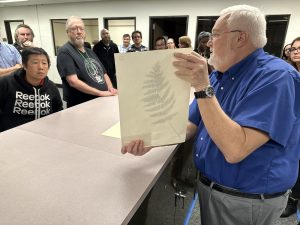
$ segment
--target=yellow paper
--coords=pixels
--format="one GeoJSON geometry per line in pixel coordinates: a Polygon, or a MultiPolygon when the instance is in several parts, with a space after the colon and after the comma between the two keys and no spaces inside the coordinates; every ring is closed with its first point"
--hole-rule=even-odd
{"type": "Polygon", "coordinates": [[[116,138],[121,138],[120,127],[120,122],[117,123],[104,132],[103,131],[102,135],[116,138]]]}
{"type": "Polygon", "coordinates": [[[120,118],[121,135],[122,145],[126,144],[133,140],[142,139],[146,146],[155,146],[166,145],[184,142],[186,135],[186,129],[188,118],[188,112],[190,93],[190,84],[175,76],[175,68],[172,63],[175,59],[174,52],[192,53],[192,49],[170,49],[168,50],[161,50],[129,53],[123,54],[115,54],[116,71],[118,83],[118,91],[120,118]]]}

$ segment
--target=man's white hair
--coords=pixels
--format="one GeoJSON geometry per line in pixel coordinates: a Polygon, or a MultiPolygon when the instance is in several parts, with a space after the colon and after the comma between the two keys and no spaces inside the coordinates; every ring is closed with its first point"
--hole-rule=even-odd
{"type": "Polygon", "coordinates": [[[220,17],[227,19],[227,25],[229,29],[234,30],[246,31],[249,35],[250,40],[256,48],[261,48],[265,46],[267,42],[266,33],[266,22],[264,14],[257,8],[247,5],[238,5],[230,7],[221,10],[220,17]]]}
{"type": "Polygon", "coordinates": [[[72,16],[68,18],[66,22],[66,30],[67,32],[72,22],[77,21],[79,21],[83,23],[84,24],[83,20],[79,17],[77,16],[72,16]]]}

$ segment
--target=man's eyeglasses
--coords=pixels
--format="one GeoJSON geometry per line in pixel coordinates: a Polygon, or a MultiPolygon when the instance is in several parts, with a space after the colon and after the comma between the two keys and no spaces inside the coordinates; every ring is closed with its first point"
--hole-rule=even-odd
{"type": "Polygon", "coordinates": [[[233,30],[231,31],[227,31],[219,33],[214,33],[212,32],[210,36],[210,40],[212,40],[218,37],[223,34],[230,33],[239,32],[243,32],[239,30],[233,30]]]}
{"type": "Polygon", "coordinates": [[[141,38],[141,36],[133,36],[133,39],[141,38]]]}
{"type": "Polygon", "coordinates": [[[300,47],[296,48],[294,47],[290,49],[290,53],[296,53],[296,50],[299,54],[300,51],[300,47]]]}
{"type": "Polygon", "coordinates": [[[79,31],[82,32],[86,30],[82,27],[73,27],[68,29],[70,30],[70,31],[74,33],[79,31]]]}

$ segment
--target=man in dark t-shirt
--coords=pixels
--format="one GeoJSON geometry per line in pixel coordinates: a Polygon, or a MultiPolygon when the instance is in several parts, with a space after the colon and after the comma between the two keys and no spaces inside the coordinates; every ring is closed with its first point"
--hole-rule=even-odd
{"type": "Polygon", "coordinates": [[[112,84],[102,64],[92,50],[84,47],[85,29],[83,21],[78,17],[71,16],[66,23],[66,30],[69,40],[69,41],[58,50],[57,63],[57,68],[62,80],[63,88],[63,97],[67,104],[67,108],[101,96],[112,96],[117,94],[117,90],[113,88],[112,84]]]}

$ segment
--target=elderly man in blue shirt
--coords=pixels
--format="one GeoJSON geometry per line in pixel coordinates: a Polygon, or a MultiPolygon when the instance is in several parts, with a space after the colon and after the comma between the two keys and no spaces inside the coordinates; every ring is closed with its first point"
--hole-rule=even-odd
{"type": "MultiPolygon", "coordinates": [[[[264,16],[257,8],[244,5],[240,5],[224,9],[213,27],[211,37],[208,43],[211,53],[209,63],[216,69],[208,76],[206,59],[194,53],[188,55],[179,53],[174,53],[177,59],[174,63],[177,76],[190,83],[195,89],[195,98],[190,107],[189,123],[187,130],[187,138],[195,137],[195,144],[194,159],[199,175],[197,184],[199,196],[201,225],[242,225],[246,224],[265,225],[272,225],[280,216],[285,207],[290,189],[296,181],[298,170],[300,147],[299,141],[300,135],[300,74],[288,64],[280,59],[267,54],[262,49],[266,43],[266,24],[264,16]]],[[[151,147],[144,147],[143,140],[136,140],[124,146],[121,151],[131,153],[135,155],[142,155],[149,151],[151,147]]]]}
{"type": "Polygon", "coordinates": [[[0,77],[8,75],[22,67],[22,60],[21,56],[16,48],[12,45],[0,41],[0,77]]]}

